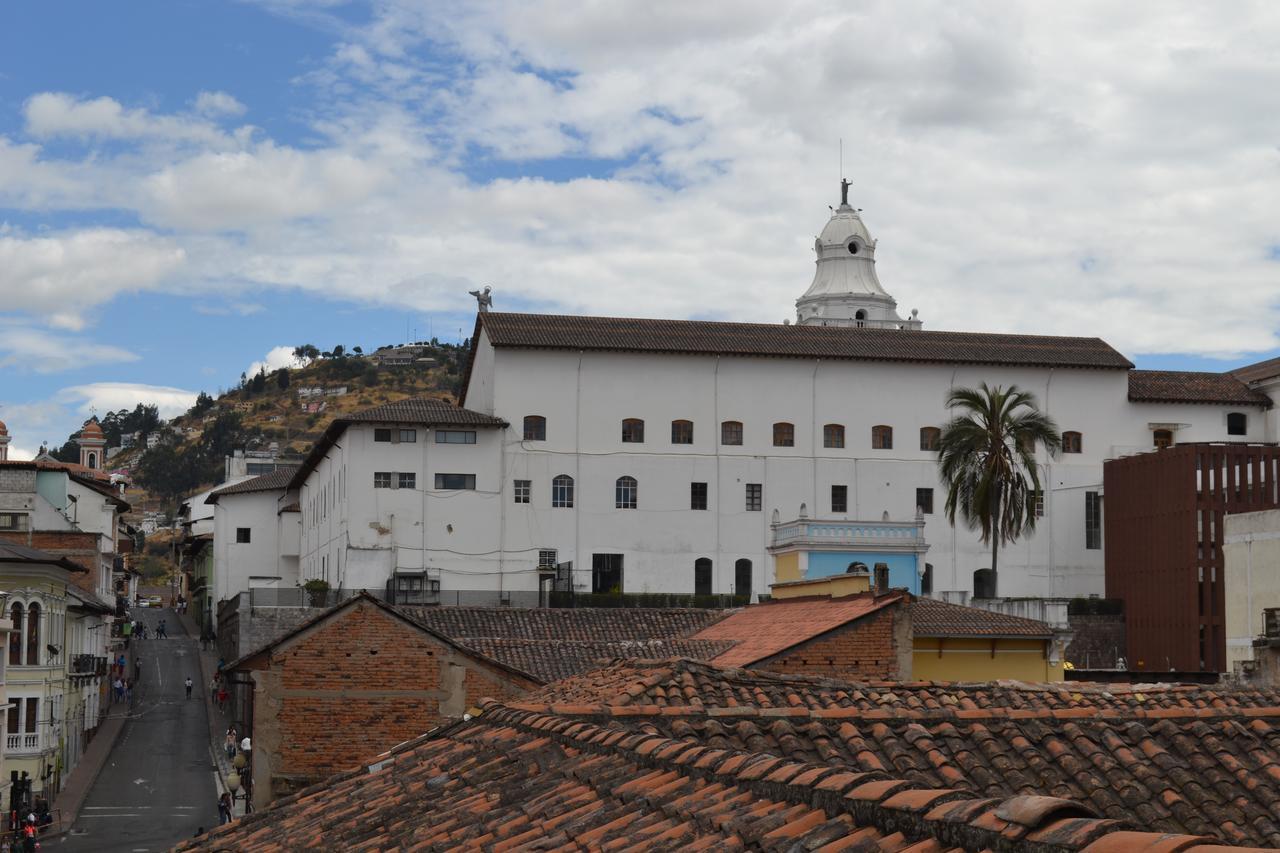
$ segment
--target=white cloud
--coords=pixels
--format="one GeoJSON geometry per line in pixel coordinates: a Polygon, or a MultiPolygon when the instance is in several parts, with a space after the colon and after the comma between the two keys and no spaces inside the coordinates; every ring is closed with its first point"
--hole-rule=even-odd
{"type": "MultiPolygon", "coordinates": [[[[44,92],[32,96],[24,106],[27,132],[37,138],[155,139],[171,142],[186,142],[224,146],[233,140],[215,124],[201,118],[177,115],[157,115],[140,108],[129,109],[110,97],[82,100],[66,93],[44,92]]],[[[225,107],[235,103],[234,99],[222,93],[202,93],[225,107]]]]}
{"type": "Polygon", "coordinates": [[[244,373],[251,377],[262,371],[269,373],[284,367],[299,367],[299,361],[293,356],[293,346],[277,346],[268,351],[262,360],[252,362],[244,373]]]}
{"type": "Polygon", "coordinates": [[[209,116],[238,116],[246,112],[246,107],[233,96],[225,92],[217,91],[202,91],[197,95],[194,106],[197,113],[209,116]]]}
{"type": "Polygon", "coordinates": [[[80,413],[86,415],[96,411],[99,415],[124,408],[132,409],[140,403],[158,406],[160,417],[169,419],[185,412],[195,403],[197,392],[171,387],[122,382],[97,382],[63,389],[60,398],[76,405],[80,413]]]}
{"type": "Polygon", "coordinates": [[[118,294],[157,286],[182,268],[186,259],[186,251],[172,239],[141,230],[90,228],[44,236],[0,235],[0,289],[6,310],[28,312],[52,318],[59,327],[75,329],[83,325],[83,315],[88,309],[108,301],[118,294]]]}
{"type": "Polygon", "coordinates": [[[24,325],[12,324],[0,324],[0,369],[17,372],[28,371],[45,374],[139,360],[137,355],[125,349],[111,345],[99,344],[24,325]]]}

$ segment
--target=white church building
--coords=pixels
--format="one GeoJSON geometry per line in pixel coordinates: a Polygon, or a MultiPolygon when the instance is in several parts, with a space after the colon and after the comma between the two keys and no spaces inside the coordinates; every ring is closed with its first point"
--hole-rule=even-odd
{"type": "Polygon", "coordinates": [[[1106,459],[1176,442],[1277,440],[1276,381],[1250,385],[1230,374],[1142,371],[1100,338],[925,331],[914,312],[905,319],[875,273],[876,244],[847,195],[816,240],[816,273],[797,303],[797,322],[780,325],[499,313],[482,300],[459,407],[430,401],[396,403],[333,422],[279,500],[301,507],[300,580],[323,578],[336,587],[533,593],[559,564],[579,591],[768,594],[770,584],[886,566],[892,585],[958,600],[981,592],[990,553],[972,531],[946,523],[935,448],[953,387],[1014,384],[1031,392],[1064,433],[1063,453],[1039,456],[1044,491],[1036,531],[1001,550],[999,593],[1004,597],[1057,598],[1103,594],[1102,464],[1106,459]]]}

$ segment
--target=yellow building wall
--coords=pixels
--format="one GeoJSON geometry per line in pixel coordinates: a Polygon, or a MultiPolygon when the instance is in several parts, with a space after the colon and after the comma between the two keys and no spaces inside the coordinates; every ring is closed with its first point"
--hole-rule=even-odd
{"type": "Polygon", "coordinates": [[[802,580],[799,568],[799,556],[798,552],[775,555],[775,580],[781,583],[792,582],[802,580]]]}
{"type": "Polygon", "coordinates": [[[847,574],[809,580],[784,581],[780,579],[778,583],[771,585],[771,593],[774,599],[781,599],[819,595],[827,595],[836,598],[868,592],[870,588],[870,576],[863,574],[859,575],[847,574]]]}
{"type": "Polygon", "coordinates": [[[960,639],[916,638],[913,642],[913,679],[935,681],[986,681],[1005,679],[1038,682],[1065,680],[1061,663],[1051,663],[1046,654],[1047,640],[1020,640],[996,639],[994,655],[991,640],[960,639]]]}

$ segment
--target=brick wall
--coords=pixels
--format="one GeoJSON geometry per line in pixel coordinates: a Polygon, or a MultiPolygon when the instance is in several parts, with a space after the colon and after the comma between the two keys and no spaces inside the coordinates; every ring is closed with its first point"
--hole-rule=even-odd
{"type": "Polygon", "coordinates": [[[847,677],[854,680],[876,679],[894,680],[910,678],[910,642],[909,617],[905,607],[891,607],[793,648],[754,667],[781,673],[847,677]]]}
{"type": "Polygon", "coordinates": [[[69,578],[74,585],[88,592],[96,594],[98,573],[103,570],[102,557],[98,549],[98,534],[75,531],[33,531],[29,532],[0,532],[0,539],[25,545],[45,552],[55,557],[63,557],[87,569],[87,572],[71,574],[69,578]]]}
{"type": "Polygon", "coordinates": [[[459,651],[368,602],[355,603],[272,651],[267,671],[254,672],[254,774],[259,783],[254,799],[260,804],[351,767],[438,725],[444,717],[459,716],[483,697],[512,698],[538,686],[459,651]]]}

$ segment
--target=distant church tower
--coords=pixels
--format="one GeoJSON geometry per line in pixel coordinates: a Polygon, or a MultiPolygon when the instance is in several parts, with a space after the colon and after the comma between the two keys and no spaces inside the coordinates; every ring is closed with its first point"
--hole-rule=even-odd
{"type": "Polygon", "coordinates": [[[897,303],[882,287],[876,274],[874,254],[876,246],[859,214],[848,202],[849,181],[841,180],[842,200],[815,243],[816,269],[812,284],[796,304],[798,325],[921,329],[921,324],[913,310],[911,319],[904,320],[897,314],[897,303]]]}
{"type": "Polygon", "coordinates": [[[7,461],[8,459],[9,446],[11,439],[6,426],[1,420],[0,422],[0,462],[7,461]]]}
{"type": "Polygon", "coordinates": [[[103,466],[106,441],[103,431],[97,421],[91,418],[83,427],[77,439],[80,450],[80,465],[93,470],[102,470],[103,466]]]}

